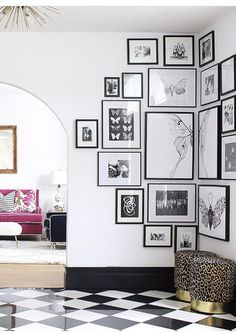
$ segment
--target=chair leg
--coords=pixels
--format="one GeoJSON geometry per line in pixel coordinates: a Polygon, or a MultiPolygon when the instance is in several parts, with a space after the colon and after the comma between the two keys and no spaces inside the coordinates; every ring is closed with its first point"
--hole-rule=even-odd
{"type": "Polygon", "coordinates": [[[16,235],[15,236],[16,246],[18,249],[18,240],[16,235]]]}

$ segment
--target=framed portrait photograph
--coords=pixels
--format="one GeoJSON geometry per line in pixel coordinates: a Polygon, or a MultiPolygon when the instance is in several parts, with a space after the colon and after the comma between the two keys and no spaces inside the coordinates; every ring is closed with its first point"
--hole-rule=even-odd
{"type": "Polygon", "coordinates": [[[135,73],[130,72],[126,73],[122,73],[122,98],[143,98],[143,73],[135,73]]]}
{"type": "Polygon", "coordinates": [[[116,212],[115,223],[118,224],[143,224],[144,222],[144,189],[121,188],[120,189],[116,189],[116,212]]]}
{"type": "Polygon", "coordinates": [[[102,148],[122,149],[141,148],[141,102],[137,100],[123,101],[125,100],[102,100],[102,148]]]}
{"type": "Polygon", "coordinates": [[[201,67],[214,61],[215,59],[215,38],[214,31],[211,31],[199,39],[199,66],[201,67]]]}
{"type": "Polygon", "coordinates": [[[229,227],[230,193],[230,186],[226,185],[198,185],[198,205],[199,213],[198,211],[199,220],[198,233],[208,237],[226,241],[229,241],[229,227]]]}
{"type": "Polygon", "coordinates": [[[235,118],[236,106],[236,97],[234,96],[230,97],[221,101],[221,127],[222,133],[224,133],[231,132],[236,130],[235,118]]]}
{"type": "Polygon", "coordinates": [[[118,77],[105,77],[104,80],[104,97],[119,97],[120,95],[120,78],[118,77]]]}
{"type": "Polygon", "coordinates": [[[148,209],[147,216],[147,221],[150,222],[195,222],[196,220],[196,184],[175,184],[169,183],[165,184],[161,183],[156,184],[152,184],[148,184],[148,190],[147,205],[148,209]]]}
{"type": "Polygon", "coordinates": [[[196,69],[164,68],[148,68],[148,107],[178,107],[185,108],[196,107],[196,69]]]}
{"type": "Polygon", "coordinates": [[[226,59],[220,63],[221,69],[220,71],[221,75],[221,95],[223,95],[227,94],[236,90],[236,78],[235,74],[236,64],[236,56],[234,55],[226,59]]]}
{"type": "Polygon", "coordinates": [[[141,152],[98,152],[98,186],[141,186],[141,152]]]}
{"type": "Polygon", "coordinates": [[[198,179],[216,179],[220,178],[220,160],[221,156],[220,135],[219,119],[220,114],[220,110],[218,106],[212,108],[200,111],[198,114],[198,179]]]}
{"type": "Polygon", "coordinates": [[[200,72],[200,102],[202,106],[211,103],[218,101],[220,97],[219,90],[219,65],[217,64],[200,72]]]}
{"type": "Polygon", "coordinates": [[[76,143],[76,148],[98,148],[98,120],[96,119],[76,119],[75,123],[76,143]]]}
{"type": "Polygon", "coordinates": [[[174,252],[186,250],[197,250],[197,226],[192,226],[178,225],[180,226],[175,226],[174,234],[175,239],[174,246],[174,252]]]}
{"type": "Polygon", "coordinates": [[[164,43],[163,47],[164,57],[163,56],[164,62],[164,66],[193,66],[194,64],[194,36],[192,35],[164,35],[163,38],[164,43]]]}
{"type": "Polygon", "coordinates": [[[222,174],[221,178],[224,179],[232,180],[236,180],[236,134],[232,134],[234,135],[230,135],[222,137],[222,151],[221,168],[222,174]]]}
{"type": "Polygon", "coordinates": [[[194,116],[192,112],[145,112],[145,179],[193,179],[194,129],[194,116]]]}
{"type": "Polygon", "coordinates": [[[127,55],[128,59],[127,63],[130,65],[145,64],[158,64],[158,39],[150,38],[143,39],[137,38],[139,39],[134,39],[130,38],[132,39],[127,39],[127,55]]]}
{"type": "Polygon", "coordinates": [[[144,228],[144,247],[172,247],[172,225],[158,225],[160,226],[152,225],[145,225],[144,228]]]}

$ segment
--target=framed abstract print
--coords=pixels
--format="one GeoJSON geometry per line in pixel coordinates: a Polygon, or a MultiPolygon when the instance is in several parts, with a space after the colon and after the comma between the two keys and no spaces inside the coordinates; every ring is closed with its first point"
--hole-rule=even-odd
{"type": "Polygon", "coordinates": [[[216,179],[220,178],[220,159],[221,155],[220,138],[220,129],[219,122],[220,110],[217,106],[210,109],[203,110],[198,113],[198,179],[216,179]]]}
{"type": "Polygon", "coordinates": [[[142,224],[144,221],[144,189],[121,188],[116,190],[116,224],[142,224]]]}
{"type": "Polygon", "coordinates": [[[157,226],[151,225],[145,225],[144,228],[144,247],[172,247],[172,225],[161,225],[157,226]]]}
{"type": "Polygon", "coordinates": [[[236,64],[236,56],[234,55],[226,59],[220,63],[221,67],[221,72],[220,70],[221,76],[221,95],[223,95],[227,94],[236,90],[236,78],[235,74],[236,64]]]}
{"type": "Polygon", "coordinates": [[[222,174],[221,178],[224,179],[232,180],[236,180],[236,134],[232,135],[230,135],[222,137],[222,151],[221,168],[222,174]]]}
{"type": "Polygon", "coordinates": [[[131,72],[127,73],[122,73],[122,98],[143,98],[143,73],[138,73],[131,72]]]}
{"type": "Polygon", "coordinates": [[[127,53],[128,59],[127,63],[130,65],[153,64],[158,64],[158,39],[149,38],[145,38],[143,39],[140,38],[136,39],[127,39],[127,53]]]}
{"type": "Polygon", "coordinates": [[[235,96],[231,96],[233,97],[230,97],[221,101],[221,127],[222,133],[224,133],[231,132],[236,130],[236,123],[235,119],[236,113],[236,98],[235,96]]]}
{"type": "Polygon", "coordinates": [[[141,144],[141,127],[140,112],[141,106],[140,101],[134,100],[127,101],[121,100],[102,100],[102,148],[123,149],[140,148],[141,144]]]}
{"type": "Polygon", "coordinates": [[[217,64],[200,72],[200,102],[202,106],[211,103],[218,101],[220,96],[219,95],[219,65],[217,64]]]}
{"type": "Polygon", "coordinates": [[[185,108],[196,107],[196,69],[164,68],[148,68],[148,107],[178,107],[185,108]]]}
{"type": "Polygon", "coordinates": [[[198,211],[199,220],[198,233],[208,237],[226,241],[229,241],[229,220],[230,198],[230,186],[210,185],[198,185],[198,205],[199,213],[198,211]]]}
{"type": "Polygon", "coordinates": [[[193,66],[194,64],[194,36],[192,35],[166,35],[162,37],[164,42],[163,48],[164,52],[164,66],[193,66]]]}
{"type": "Polygon", "coordinates": [[[119,97],[120,95],[120,78],[118,77],[105,77],[104,80],[104,97],[119,97]]]}
{"type": "Polygon", "coordinates": [[[194,136],[194,120],[193,113],[189,112],[145,112],[145,179],[193,179],[193,170],[194,136]]]}
{"type": "Polygon", "coordinates": [[[214,31],[211,31],[199,39],[199,66],[201,67],[214,61],[215,59],[215,38],[214,31]]]}
{"type": "Polygon", "coordinates": [[[180,226],[175,226],[175,245],[174,243],[175,252],[179,251],[188,250],[197,250],[197,226],[190,226],[178,225],[180,226]]]}
{"type": "Polygon", "coordinates": [[[76,119],[75,125],[76,125],[75,129],[76,135],[76,148],[97,148],[98,146],[98,120],[96,119],[76,119]]]}

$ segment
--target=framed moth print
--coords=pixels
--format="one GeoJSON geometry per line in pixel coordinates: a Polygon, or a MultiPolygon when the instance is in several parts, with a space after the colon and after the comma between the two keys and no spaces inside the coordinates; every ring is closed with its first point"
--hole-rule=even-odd
{"type": "Polygon", "coordinates": [[[98,152],[98,186],[141,186],[141,152],[98,152]]]}
{"type": "Polygon", "coordinates": [[[75,131],[76,135],[76,148],[97,148],[98,146],[98,120],[96,119],[76,119],[75,125],[76,125],[75,131]]]}
{"type": "Polygon", "coordinates": [[[175,245],[174,243],[175,252],[179,251],[188,250],[197,250],[197,227],[195,226],[190,226],[178,225],[180,226],[175,226],[175,245]]]}
{"type": "Polygon", "coordinates": [[[104,80],[104,96],[107,97],[119,97],[120,95],[120,78],[118,77],[105,77],[104,80]]]}
{"type": "Polygon", "coordinates": [[[199,221],[198,232],[203,235],[225,241],[229,241],[229,222],[230,188],[229,186],[207,185],[199,185],[198,190],[198,206],[199,211],[198,215],[199,217],[199,221]]]}
{"type": "Polygon", "coordinates": [[[193,146],[194,142],[194,120],[193,113],[187,112],[145,112],[145,179],[193,179],[193,154],[194,150],[193,146]]]}
{"type": "Polygon", "coordinates": [[[140,189],[123,188],[119,189],[116,189],[116,223],[119,224],[142,224],[144,221],[144,189],[140,189]]]}
{"type": "Polygon", "coordinates": [[[201,105],[204,105],[218,101],[220,96],[219,95],[219,65],[217,64],[200,72],[200,101],[201,105]]]}
{"type": "Polygon", "coordinates": [[[167,68],[148,68],[148,106],[151,107],[196,107],[196,69],[189,69],[177,68],[173,69],[167,68]]]}
{"type": "Polygon", "coordinates": [[[127,101],[121,100],[102,100],[102,148],[123,149],[140,148],[141,144],[141,127],[140,112],[141,106],[140,101],[134,100],[127,101]]]}
{"type": "Polygon", "coordinates": [[[236,78],[235,74],[236,64],[236,56],[234,55],[226,59],[220,63],[221,67],[221,72],[220,70],[221,76],[221,95],[224,95],[229,93],[235,91],[236,87],[236,78]]]}
{"type": "Polygon", "coordinates": [[[122,98],[143,98],[143,73],[134,73],[131,72],[127,73],[122,73],[122,98]]]}
{"type": "Polygon", "coordinates": [[[128,64],[135,64],[133,65],[140,64],[158,64],[158,39],[154,39],[151,38],[147,39],[127,39],[127,46],[128,64]]]}
{"type": "Polygon", "coordinates": [[[163,36],[164,40],[164,44],[163,48],[164,52],[164,66],[193,66],[194,64],[194,36],[192,35],[165,35],[167,36],[163,36]]]}
{"type": "Polygon", "coordinates": [[[236,178],[236,134],[232,135],[222,137],[222,156],[221,163],[222,179],[235,180],[236,178]]]}
{"type": "Polygon", "coordinates": [[[216,179],[220,178],[220,159],[221,155],[220,139],[220,133],[219,120],[220,110],[217,106],[210,109],[200,111],[198,115],[198,151],[198,164],[199,162],[198,171],[198,179],[216,179]]]}
{"type": "Polygon", "coordinates": [[[221,101],[221,127],[222,133],[225,133],[235,131],[236,129],[235,117],[236,113],[236,97],[234,96],[230,97],[221,101]]]}
{"type": "Polygon", "coordinates": [[[172,225],[158,225],[160,226],[152,225],[148,225],[150,226],[145,225],[144,228],[144,247],[172,247],[172,225]]]}
{"type": "Polygon", "coordinates": [[[212,31],[210,32],[199,39],[199,66],[201,67],[214,61],[215,59],[215,40],[214,31],[212,31]]]}
{"type": "Polygon", "coordinates": [[[156,184],[148,184],[148,201],[147,205],[148,207],[147,222],[195,222],[196,193],[196,184],[164,184],[160,183],[156,184]]]}

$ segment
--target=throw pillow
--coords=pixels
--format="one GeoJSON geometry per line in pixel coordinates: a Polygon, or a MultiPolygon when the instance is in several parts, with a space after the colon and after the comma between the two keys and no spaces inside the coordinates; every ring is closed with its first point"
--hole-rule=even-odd
{"type": "Polygon", "coordinates": [[[12,212],[14,210],[15,196],[15,191],[13,191],[4,196],[1,192],[0,194],[0,212],[12,212]]]}
{"type": "Polygon", "coordinates": [[[16,191],[15,200],[15,206],[14,210],[20,212],[35,212],[36,210],[36,194],[34,190],[31,190],[26,193],[24,193],[20,190],[18,190],[16,191]]]}

